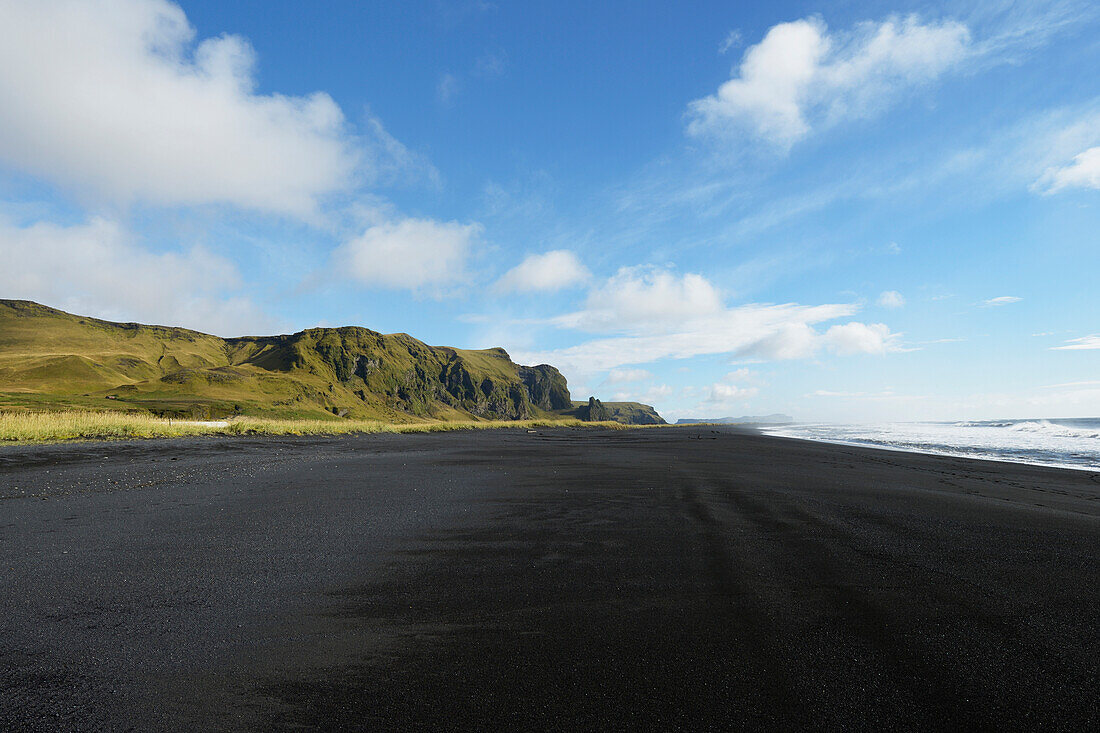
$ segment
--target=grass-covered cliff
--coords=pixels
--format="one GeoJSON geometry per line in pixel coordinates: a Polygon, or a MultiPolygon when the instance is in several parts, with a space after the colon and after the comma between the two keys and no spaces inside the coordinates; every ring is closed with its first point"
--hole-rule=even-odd
{"type": "Polygon", "coordinates": [[[504,349],[468,350],[430,346],[406,334],[383,334],[359,327],[310,329],[290,335],[225,339],[180,328],[116,323],[71,314],[27,301],[0,300],[0,406],[48,409],[83,408],[144,411],[158,415],[209,418],[238,414],[273,417],[374,419],[395,422],[420,420],[518,420],[575,414],[565,378],[552,365],[523,366],[513,363],[504,349]]]}

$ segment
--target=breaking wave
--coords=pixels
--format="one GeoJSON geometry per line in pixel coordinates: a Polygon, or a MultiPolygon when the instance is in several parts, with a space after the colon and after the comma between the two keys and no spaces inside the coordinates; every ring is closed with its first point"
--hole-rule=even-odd
{"type": "Polygon", "coordinates": [[[1079,419],[1045,419],[873,424],[855,425],[825,424],[799,424],[765,429],[771,434],[829,442],[879,447],[928,453],[1084,469],[1100,470],[1100,418],[1079,419]]]}

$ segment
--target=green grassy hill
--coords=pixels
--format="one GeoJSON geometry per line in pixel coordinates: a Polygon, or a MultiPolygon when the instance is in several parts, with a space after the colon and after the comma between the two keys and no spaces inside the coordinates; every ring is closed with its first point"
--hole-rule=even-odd
{"type": "Polygon", "coordinates": [[[468,350],[429,346],[405,334],[382,334],[360,327],[311,329],[290,335],[225,339],[180,328],[115,323],[71,314],[27,301],[0,300],[0,408],[66,409],[81,408],[139,411],[165,416],[211,418],[237,414],[289,418],[351,418],[404,422],[421,420],[522,419],[575,414],[565,378],[551,365],[526,367],[513,363],[504,349],[468,350]]]}

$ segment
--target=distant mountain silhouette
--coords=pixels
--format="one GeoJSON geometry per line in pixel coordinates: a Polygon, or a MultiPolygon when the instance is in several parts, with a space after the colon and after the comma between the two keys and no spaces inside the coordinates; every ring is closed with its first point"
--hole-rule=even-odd
{"type": "Polygon", "coordinates": [[[792,416],[781,414],[770,414],[772,415],[758,416],[726,417],[720,418],[685,418],[677,420],[677,424],[715,423],[720,424],[782,424],[795,422],[792,416]]]}

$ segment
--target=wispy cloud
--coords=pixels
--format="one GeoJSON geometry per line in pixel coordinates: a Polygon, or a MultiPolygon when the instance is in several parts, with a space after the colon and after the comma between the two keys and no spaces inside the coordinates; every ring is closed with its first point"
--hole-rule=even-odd
{"type": "Polygon", "coordinates": [[[899,291],[885,291],[880,294],[877,303],[882,307],[895,309],[903,307],[906,303],[905,299],[899,291]]]}
{"type": "Polygon", "coordinates": [[[457,76],[448,72],[442,74],[439,79],[436,86],[436,99],[442,105],[447,106],[451,104],[460,91],[461,86],[457,76]]]}
{"type": "Polygon", "coordinates": [[[1100,146],[1096,146],[1077,154],[1070,163],[1062,166],[1049,168],[1036,183],[1036,187],[1049,194],[1056,193],[1067,188],[1085,188],[1100,189],[1100,146]]]}
{"type": "Polygon", "coordinates": [[[1057,389],[1075,387],[1087,387],[1100,386],[1100,380],[1087,380],[1085,381],[1079,381],[1062,383],[1047,385],[1042,385],[1039,389],[1057,389]]]}
{"type": "Polygon", "coordinates": [[[643,369],[611,369],[605,381],[606,384],[613,385],[625,384],[645,381],[653,378],[653,374],[647,370],[643,369]]]}
{"type": "Polygon", "coordinates": [[[507,68],[508,60],[508,56],[506,52],[502,50],[496,51],[487,51],[480,56],[475,63],[473,73],[478,76],[491,78],[504,75],[507,68]]]}
{"type": "Polygon", "coordinates": [[[632,401],[652,405],[657,404],[673,396],[677,390],[673,387],[666,384],[657,384],[640,391],[634,390],[621,390],[613,393],[613,398],[617,401],[632,401]]]}
{"type": "Polygon", "coordinates": [[[1050,348],[1053,350],[1091,350],[1100,349],[1100,334],[1095,334],[1067,340],[1064,345],[1050,348]]]}
{"type": "Polygon", "coordinates": [[[1015,296],[999,296],[982,301],[980,305],[983,307],[997,307],[1020,302],[1022,298],[1015,296]]]}
{"type": "Polygon", "coordinates": [[[734,29],[727,34],[719,46],[718,52],[720,55],[724,55],[732,49],[741,45],[742,41],[742,35],[739,29],[734,29]]]}

